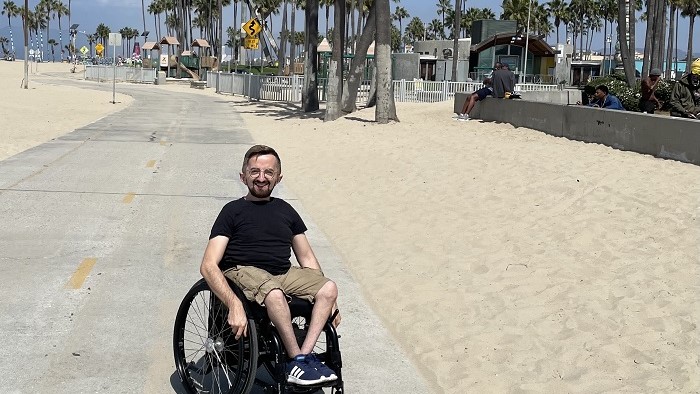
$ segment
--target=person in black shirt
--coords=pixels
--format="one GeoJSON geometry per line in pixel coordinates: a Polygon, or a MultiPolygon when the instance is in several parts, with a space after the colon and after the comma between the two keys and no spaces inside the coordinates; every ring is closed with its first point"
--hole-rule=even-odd
{"type": "MultiPolygon", "coordinates": [[[[337,311],[337,285],[325,277],[304,233],[307,229],[299,214],[286,201],[271,196],[273,189],[282,179],[280,158],[275,150],[262,144],[250,148],[245,155],[240,179],[248,188],[247,195],[225,205],[214,223],[201,265],[200,271],[212,290],[229,309],[228,321],[237,339],[247,334],[247,317],[241,302],[225,281],[227,277],[240,288],[248,299],[266,307],[268,315],[278,331],[290,359],[287,363],[288,382],[304,385],[310,385],[338,379],[336,374],[318,359],[312,351],[321,332],[332,311],[337,311]],[[287,298],[292,295],[313,302],[313,310],[306,338],[300,348],[297,342],[291,322],[287,298]],[[294,252],[300,267],[292,266],[290,262],[290,249],[294,252]]],[[[340,322],[340,316],[338,312],[333,323],[337,326],[340,322]]]]}

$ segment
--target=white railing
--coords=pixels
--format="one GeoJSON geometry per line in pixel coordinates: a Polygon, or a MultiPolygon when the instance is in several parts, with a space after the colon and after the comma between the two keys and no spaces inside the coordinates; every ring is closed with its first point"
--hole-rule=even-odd
{"type": "Polygon", "coordinates": [[[116,75],[114,66],[94,65],[86,65],[84,77],[87,80],[95,80],[99,82],[111,81],[114,79],[121,82],[154,83],[156,76],[156,70],[154,69],[135,67],[128,67],[122,66],[116,67],[116,75]]]}
{"type": "Polygon", "coordinates": [[[560,85],[539,84],[533,83],[521,83],[515,85],[515,91],[521,92],[532,91],[554,91],[561,90],[560,85]]]}
{"type": "MultiPolygon", "coordinates": [[[[207,75],[207,87],[216,89],[217,93],[241,95],[257,100],[300,102],[303,88],[303,76],[295,75],[287,77],[283,76],[262,76],[247,74],[238,74],[210,72],[207,75]]],[[[394,95],[396,102],[436,102],[452,100],[457,92],[473,92],[484,86],[478,82],[426,81],[420,80],[394,80],[393,85],[394,95]]],[[[529,91],[555,91],[560,89],[559,85],[552,85],[527,83],[525,84],[516,84],[515,90],[520,92],[529,91]]],[[[369,98],[370,86],[370,81],[364,81],[359,88],[356,101],[357,105],[364,105],[369,98]]],[[[325,81],[319,80],[319,96],[321,100],[325,99],[324,91],[325,81]]]]}

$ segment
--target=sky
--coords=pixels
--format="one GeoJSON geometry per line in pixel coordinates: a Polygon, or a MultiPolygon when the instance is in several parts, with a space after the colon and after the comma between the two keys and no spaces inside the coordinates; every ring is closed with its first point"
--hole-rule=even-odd
{"type": "MultiPolygon", "coordinates": [[[[79,24],[78,30],[93,33],[99,23],[105,23],[114,33],[123,27],[131,27],[143,32],[143,24],[141,10],[141,0],[71,0],[72,11],[71,22],[79,24]]],[[[404,29],[410,19],[416,16],[426,23],[436,18],[441,19],[436,12],[436,6],[437,0],[401,0],[399,4],[392,1],[391,6],[392,12],[398,4],[407,10],[410,15],[409,19],[403,21],[404,29]]],[[[498,1],[490,0],[467,0],[467,6],[480,8],[489,7],[499,17],[501,13],[501,8],[498,1]]],[[[689,22],[687,18],[681,18],[678,39],[678,46],[682,51],[687,48],[689,22]]],[[[22,46],[21,19],[13,19],[13,34],[16,46],[22,46]]],[[[636,41],[638,49],[643,46],[645,29],[645,23],[640,21],[637,25],[636,41]]],[[[0,20],[0,36],[9,37],[8,19],[4,15],[0,20]]],[[[151,31],[150,39],[155,40],[154,17],[146,13],[147,30],[151,31]]],[[[593,50],[601,49],[604,41],[603,32],[594,34],[593,50]]],[[[700,53],[700,26],[693,33],[694,53],[700,53]]],[[[233,17],[233,7],[226,7],[224,11],[224,25],[231,25],[233,17]]],[[[51,20],[51,37],[58,40],[58,24],[57,20],[51,20]]],[[[62,21],[63,38],[65,42],[68,35],[69,22],[65,17],[62,21]]],[[[322,8],[319,18],[319,28],[321,32],[325,31],[325,14],[322,8]]],[[[297,30],[303,30],[303,11],[297,11],[297,30]]],[[[87,44],[84,34],[79,34],[76,43],[77,48],[87,44]]],[[[553,45],[556,41],[556,31],[548,37],[547,42],[553,45]]],[[[273,29],[278,29],[281,24],[279,15],[273,22],[273,29]]],[[[29,5],[32,9],[40,0],[29,0],[29,5]]],[[[23,5],[24,0],[13,0],[19,5],[23,5]]],[[[561,25],[560,32],[563,41],[564,29],[561,25]]],[[[145,0],[146,6],[150,4],[151,0],[145,0]]],[[[63,0],[64,4],[68,5],[68,0],[63,0]]],[[[274,37],[279,37],[276,31],[274,37]]]]}

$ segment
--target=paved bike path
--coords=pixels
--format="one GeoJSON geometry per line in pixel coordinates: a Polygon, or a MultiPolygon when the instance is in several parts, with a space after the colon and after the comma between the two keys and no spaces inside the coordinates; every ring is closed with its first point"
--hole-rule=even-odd
{"type": "MultiPolygon", "coordinates": [[[[199,277],[198,267],[213,220],[225,203],[246,193],[237,177],[242,155],[255,142],[238,114],[218,98],[195,94],[177,94],[155,86],[119,84],[118,91],[135,97],[132,105],[61,137],[0,162],[0,298],[0,343],[5,371],[0,376],[0,385],[5,392],[100,393],[156,393],[183,392],[176,375],[172,353],[172,333],[174,317],[181,298],[199,277]]],[[[344,319],[340,329],[346,388],[350,393],[428,393],[427,384],[393,340],[363,298],[358,287],[323,234],[289,190],[281,183],[275,194],[289,201],[300,211],[309,228],[308,235],[326,273],[340,284],[344,319]]],[[[43,76],[35,79],[42,83],[63,84],[105,91],[104,101],[111,101],[111,86],[43,76]]]]}

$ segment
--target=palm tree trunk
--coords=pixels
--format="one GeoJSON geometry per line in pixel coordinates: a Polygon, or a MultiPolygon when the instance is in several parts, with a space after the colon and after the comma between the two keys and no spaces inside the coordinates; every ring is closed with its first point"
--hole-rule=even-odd
{"type": "Polygon", "coordinates": [[[631,54],[628,42],[625,36],[628,30],[626,21],[628,13],[626,12],[625,5],[625,1],[618,1],[618,42],[619,42],[622,61],[625,73],[626,81],[629,87],[635,86],[634,57],[630,57],[631,54]]]}
{"type": "Polygon", "coordinates": [[[346,11],[345,13],[346,4],[344,0],[336,2],[334,9],[334,25],[332,53],[328,68],[327,96],[326,111],[324,121],[331,121],[335,120],[341,116],[340,106],[341,107],[343,80],[343,57],[345,45],[343,33],[346,29],[346,11]]]}
{"type": "MultiPolygon", "coordinates": [[[[456,83],[457,79],[457,73],[459,52],[459,42],[460,34],[459,34],[461,23],[461,0],[455,0],[455,14],[453,32],[453,55],[452,70],[451,81],[456,83]]],[[[527,54],[524,55],[527,56],[527,54]]]]}
{"type": "Polygon", "coordinates": [[[325,7],[325,26],[326,28],[325,33],[325,37],[328,38],[329,26],[330,8],[330,4],[326,4],[325,7]]]}
{"type": "Polygon", "coordinates": [[[693,38],[694,30],[695,14],[689,16],[690,23],[689,24],[689,34],[687,47],[686,66],[686,72],[690,72],[692,61],[693,63],[693,38]]]}
{"type": "Polygon", "coordinates": [[[629,24],[628,28],[629,32],[629,44],[630,56],[635,74],[633,74],[633,78],[636,78],[636,70],[635,66],[636,56],[636,45],[635,41],[636,27],[636,5],[638,0],[629,0],[629,24]]]}
{"type": "Polygon", "coordinates": [[[296,4],[296,0],[290,0],[292,5],[291,19],[290,42],[290,74],[294,74],[295,57],[296,53],[295,54],[296,47],[295,42],[296,30],[295,32],[296,14],[296,10],[297,6],[296,4]]]}
{"type": "Polygon", "coordinates": [[[350,47],[350,52],[354,54],[355,52],[356,33],[355,28],[355,6],[356,2],[355,0],[351,0],[350,15],[351,34],[351,38],[349,43],[350,47]]]}
{"type": "Polygon", "coordinates": [[[286,54],[286,44],[288,31],[287,26],[287,7],[288,3],[287,0],[284,0],[283,6],[283,10],[282,23],[280,37],[280,43],[278,49],[278,75],[283,75],[284,69],[286,62],[285,56],[286,54]]]}
{"type": "Polygon", "coordinates": [[[676,7],[674,2],[671,2],[669,15],[670,15],[668,34],[667,45],[667,52],[666,56],[667,60],[664,74],[666,79],[671,79],[671,68],[674,61],[675,63],[675,54],[674,56],[675,49],[673,44],[673,40],[675,29],[675,19],[676,7]]]}
{"type": "Polygon", "coordinates": [[[373,3],[370,9],[367,18],[367,22],[363,31],[358,41],[355,55],[352,59],[347,80],[347,85],[343,92],[342,103],[342,111],[346,114],[356,111],[356,101],[359,87],[363,80],[367,53],[369,47],[374,38],[376,28],[375,15],[375,3],[373,3]]]}
{"type": "Polygon", "coordinates": [[[643,79],[648,75],[650,67],[650,63],[652,60],[652,43],[655,30],[656,12],[656,4],[659,0],[648,0],[647,5],[647,18],[645,40],[641,75],[643,79]]]}
{"type": "Polygon", "coordinates": [[[305,39],[306,55],[305,62],[304,85],[302,93],[302,104],[304,112],[312,112],[319,109],[317,71],[317,57],[318,35],[318,20],[319,0],[307,0],[305,12],[305,39]]]}
{"type": "Polygon", "coordinates": [[[387,124],[391,119],[399,121],[396,115],[392,89],[391,69],[391,16],[389,0],[375,0],[376,6],[376,40],[375,57],[376,71],[375,75],[376,81],[376,96],[375,121],[380,124],[387,124]]]}

